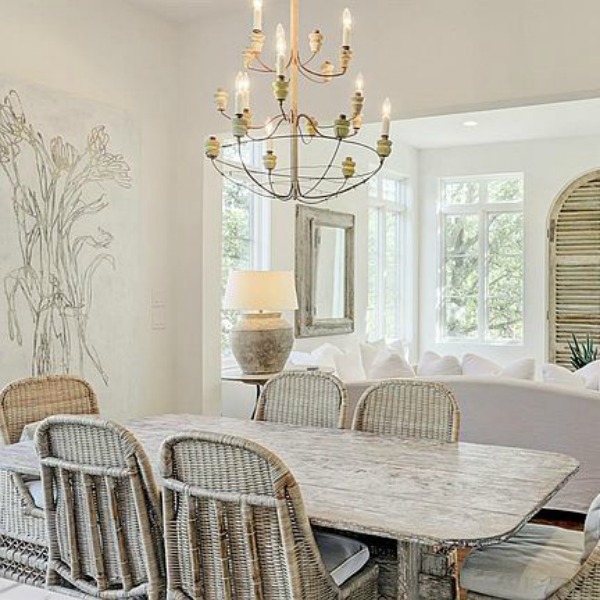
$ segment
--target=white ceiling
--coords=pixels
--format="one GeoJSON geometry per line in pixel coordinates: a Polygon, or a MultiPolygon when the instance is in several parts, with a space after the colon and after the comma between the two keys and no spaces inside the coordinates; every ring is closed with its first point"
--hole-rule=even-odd
{"type": "Polygon", "coordinates": [[[168,20],[181,23],[198,18],[208,13],[234,9],[240,7],[248,8],[249,4],[249,0],[127,0],[132,4],[140,8],[148,10],[168,20]]]}
{"type": "Polygon", "coordinates": [[[394,123],[394,137],[418,148],[435,148],[530,140],[592,135],[600,135],[600,99],[591,99],[506,109],[403,120],[394,123]],[[468,121],[478,122],[476,127],[466,127],[462,124],[468,121]]]}

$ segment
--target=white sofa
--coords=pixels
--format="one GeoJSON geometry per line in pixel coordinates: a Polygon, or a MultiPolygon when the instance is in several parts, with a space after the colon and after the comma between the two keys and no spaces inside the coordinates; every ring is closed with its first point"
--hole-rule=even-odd
{"type": "MultiPolygon", "coordinates": [[[[580,471],[549,504],[548,508],[579,512],[586,512],[591,502],[600,492],[600,392],[575,389],[560,386],[493,376],[441,376],[434,379],[448,386],[454,393],[461,410],[461,425],[460,440],[466,442],[518,447],[563,453],[578,459],[581,464],[580,471]]],[[[354,409],[362,393],[375,382],[346,383],[348,390],[348,417],[346,426],[350,426],[354,409]]]]}

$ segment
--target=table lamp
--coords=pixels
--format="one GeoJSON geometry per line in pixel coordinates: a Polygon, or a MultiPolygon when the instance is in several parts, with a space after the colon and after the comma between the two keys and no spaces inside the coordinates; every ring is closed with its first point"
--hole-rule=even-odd
{"type": "Polygon", "coordinates": [[[283,370],[292,348],[294,338],[292,325],[282,317],[281,311],[298,309],[298,305],[293,271],[232,271],[229,277],[223,302],[223,309],[242,311],[240,319],[231,331],[230,340],[233,353],[244,374],[276,373],[283,370]]]}

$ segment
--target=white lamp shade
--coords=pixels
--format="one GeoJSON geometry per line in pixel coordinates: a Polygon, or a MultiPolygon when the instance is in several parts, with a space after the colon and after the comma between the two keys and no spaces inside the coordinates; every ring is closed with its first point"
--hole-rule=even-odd
{"type": "Polygon", "coordinates": [[[295,286],[294,273],[290,271],[232,271],[229,277],[223,302],[223,309],[250,311],[273,311],[294,310],[298,308],[297,296],[295,286]]]}

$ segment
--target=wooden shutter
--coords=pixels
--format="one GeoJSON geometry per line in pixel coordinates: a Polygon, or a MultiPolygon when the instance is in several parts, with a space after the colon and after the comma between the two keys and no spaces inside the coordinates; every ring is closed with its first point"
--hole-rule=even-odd
{"type": "Polygon", "coordinates": [[[600,339],[600,169],[579,178],[562,193],[556,201],[551,214],[548,236],[549,242],[550,287],[549,292],[549,360],[557,364],[570,367],[570,352],[568,344],[574,334],[581,340],[588,334],[598,343],[600,339]]]}

